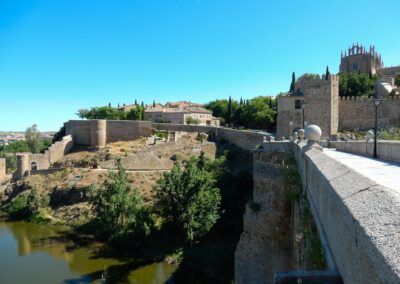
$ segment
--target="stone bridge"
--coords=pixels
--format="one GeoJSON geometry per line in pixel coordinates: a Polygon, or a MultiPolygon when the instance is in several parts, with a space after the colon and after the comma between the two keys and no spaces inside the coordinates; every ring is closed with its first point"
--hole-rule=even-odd
{"type": "Polygon", "coordinates": [[[358,156],[353,157],[349,154],[342,153],[337,156],[331,149],[324,149],[314,141],[309,140],[307,144],[303,141],[281,142],[265,142],[263,149],[259,149],[254,152],[254,194],[253,199],[262,206],[256,212],[247,206],[244,221],[244,230],[235,255],[235,277],[237,283],[391,283],[400,283],[400,190],[396,191],[397,182],[383,182],[379,177],[386,174],[390,180],[396,179],[400,174],[400,165],[390,163],[391,168],[380,166],[382,162],[358,156]],[[277,198],[282,196],[283,186],[276,177],[277,161],[283,153],[293,153],[297,162],[297,166],[301,177],[303,193],[307,200],[320,237],[326,260],[326,269],[322,271],[305,271],[294,263],[296,254],[294,250],[297,234],[293,216],[287,216],[287,210],[277,198]],[[365,174],[363,168],[375,167],[375,174],[365,174]],[[349,159],[358,160],[358,164],[350,163],[349,159]],[[279,221],[275,219],[286,221],[289,225],[279,221]]]}

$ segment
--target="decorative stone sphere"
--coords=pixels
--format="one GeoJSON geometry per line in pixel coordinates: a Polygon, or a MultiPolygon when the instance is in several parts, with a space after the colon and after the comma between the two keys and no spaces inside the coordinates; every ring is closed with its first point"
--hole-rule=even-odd
{"type": "Polygon", "coordinates": [[[322,134],[322,132],[319,126],[315,125],[310,125],[306,127],[305,132],[305,137],[307,140],[314,141],[318,141],[320,138],[322,134]]]}
{"type": "Polygon", "coordinates": [[[298,132],[298,136],[300,140],[303,140],[305,136],[305,132],[304,129],[299,129],[298,132]]]}

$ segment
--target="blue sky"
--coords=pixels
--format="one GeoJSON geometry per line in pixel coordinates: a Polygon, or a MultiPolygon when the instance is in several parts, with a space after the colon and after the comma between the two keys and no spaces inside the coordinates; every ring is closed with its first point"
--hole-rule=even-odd
{"type": "Polygon", "coordinates": [[[78,109],[117,103],[131,103],[136,99],[145,103],[187,100],[203,103],[218,98],[250,98],[260,95],[274,95],[289,88],[292,70],[299,76],[303,73],[323,73],[328,64],[332,72],[337,72],[340,59],[340,51],[353,43],[374,44],[382,56],[386,65],[400,65],[399,17],[400,1],[322,1],[180,0],[153,1],[149,0],[35,0],[0,0],[0,130],[23,130],[35,122],[42,131],[57,130],[65,120],[77,118],[75,114],[78,109]]]}

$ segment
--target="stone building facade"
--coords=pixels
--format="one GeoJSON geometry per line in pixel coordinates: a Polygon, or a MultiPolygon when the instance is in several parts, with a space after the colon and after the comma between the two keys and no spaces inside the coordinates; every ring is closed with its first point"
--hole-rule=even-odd
{"type": "MultiPolygon", "coordinates": [[[[321,127],[323,138],[344,130],[367,130],[374,127],[375,119],[375,108],[373,99],[359,98],[339,98],[339,76],[330,74],[327,79],[324,75],[318,77],[305,75],[299,78],[295,84],[295,91],[284,94],[277,97],[278,113],[276,139],[292,136],[295,130],[311,124],[315,124],[321,127]]],[[[369,74],[377,74],[382,78],[376,82],[375,89],[381,100],[378,109],[378,123],[380,127],[400,126],[400,96],[389,96],[392,90],[396,90],[394,83],[395,76],[400,73],[400,66],[384,68],[380,53],[375,52],[375,47],[371,46],[368,53],[364,47],[357,44],[348,49],[341,57],[340,72],[355,72],[369,74]]]]}
{"type": "Polygon", "coordinates": [[[187,124],[187,120],[191,118],[198,121],[199,125],[212,126],[219,126],[219,119],[212,116],[212,112],[204,108],[202,105],[184,101],[180,101],[178,102],[168,103],[164,106],[160,104],[156,104],[155,106],[147,106],[145,110],[144,115],[145,120],[149,120],[153,122],[165,122],[177,124],[187,124]]]}

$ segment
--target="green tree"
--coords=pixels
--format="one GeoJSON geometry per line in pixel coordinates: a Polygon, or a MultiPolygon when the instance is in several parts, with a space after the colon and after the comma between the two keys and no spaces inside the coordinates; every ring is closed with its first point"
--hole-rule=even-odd
{"type": "Polygon", "coordinates": [[[92,205],[96,220],[101,226],[101,231],[109,240],[124,235],[132,235],[136,240],[141,239],[145,236],[149,235],[154,224],[149,211],[144,205],[142,198],[137,189],[132,187],[127,180],[125,170],[122,166],[120,160],[117,161],[118,171],[115,173],[111,172],[109,175],[109,180],[99,187],[93,187],[91,190],[90,204],[92,205]]]}
{"type": "Polygon", "coordinates": [[[328,65],[326,68],[325,79],[328,80],[331,74],[330,73],[328,65]]]}
{"type": "Polygon", "coordinates": [[[380,78],[376,75],[372,75],[372,77],[366,74],[362,74],[351,72],[353,73],[346,73],[342,72],[344,73],[339,73],[339,94],[341,97],[345,96],[358,97],[362,96],[366,97],[370,96],[374,94],[375,82],[380,78]]]}
{"type": "Polygon", "coordinates": [[[290,86],[289,92],[294,92],[295,90],[295,80],[296,82],[295,76],[295,72],[292,72],[292,80],[290,86]]]}
{"type": "Polygon", "coordinates": [[[29,148],[32,153],[39,153],[41,150],[42,146],[42,142],[40,138],[40,133],[37,128],[37,125],[35,124],[30,127],[27,128],[25,132],[25,137],[27,144],[29,148]]]}
{"type": "Polygon", "coordinates": [[[219,217],[219,209],[221,198],[219,190],[216,186],[215,176],[203,169],[197,167],[197,161],[192,159],[187,164],[184,170],[180,164],[176,164],[170,173],[164,173],[163,177],[159,180],[155,188],[155,197],[157,205],[161,208],[162,215],[166,220],[170,220],[182,237],[186,240],[192,242],[207,233],[217,221],[219,217]]]}
{"type": "Polygon", "coordinates": [[[155,100],[153,100],[153,107],[155,107],[156,103],[155,105],[155,100]]]}
{"type": "Polygon", "coordinates": [[[126,119],[126,112],[107,106],[103,106],[105,107],[94,107],[90,109],[80,109],[77,114],[80,118],[91,119],[103,119],[118,120],[122,120],[126,119]]]}
{"type": "Polygon", "coordinates": [[[228,102],[228,107],[226,121],[229,123],[231,123],[232,115],[233,113],[232,100],[230,95],[228,102]]]}

